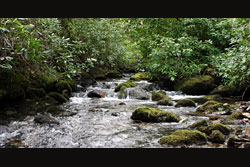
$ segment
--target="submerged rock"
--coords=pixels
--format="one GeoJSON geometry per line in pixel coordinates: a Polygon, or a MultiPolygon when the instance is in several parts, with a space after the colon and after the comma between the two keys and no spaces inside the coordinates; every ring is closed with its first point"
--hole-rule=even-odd
{"type": "Polygon", "coordinates": [[[99,98],[103,98],[107,96],[107,94],[99,90],[92,90],[94,91],[90,91],[87,95],[87,96],[93,98],[91,97],[99,98]]]}
{"type": "Polygon", "coordinates": [[[161,144],[166,145],[176,146],[185,145],[198,144],[202,144],[207,142],[207,139],[206,134],[196,130],[178,130],[172,133],[172,134],[167,136],[163,136],[158,142],[161,144]]]}
{"type": "Polygon", "coordinates": [[[145,122],[179,122],[181,120],[179,116],[175,114],[165,111],[156,108],[152,108],[143,106],[144,107],[140,107],[133,111],[131,118],[131,119],[135,120],[139,120],[145,122]]]}
{"type": "Polygon", "coordinates": [[[216,87],[215,83],[214,82],[214,78],[213,78],[209,75],[202,75],[200,76],[192,77],[183,81],[178,82],[175,86],[175,88],[177,91],[181,91],[186,94],[191,95],[202,95],[207,94],[216,87]]]}
{"type": "Polygon", "coordinates": [[[186,99],[179,100],[175,106],[176,107],[183,107],[187,106],[194,107],[196,106],[194,101],[188,98],[184,98],[186,99]]]}

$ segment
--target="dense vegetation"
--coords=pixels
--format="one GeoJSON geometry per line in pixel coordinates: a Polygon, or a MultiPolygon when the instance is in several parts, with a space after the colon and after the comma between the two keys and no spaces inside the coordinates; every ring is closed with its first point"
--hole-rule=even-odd
{"type": "Polygon", "coordinates": [[[94,67],[104,67],[110,69],[116,69],[120,71],[138,71],[142,70],[147,71],[150,76],[159,80],[164,79],[173,81],[192,76],[202,74],[209,74],[220,79],[221,84],[239,86],[244,84],[245,88],[249,87],[250,77],[250,42],[250,20],[247,18],[122,18],[51,18],[0,18],[0,70],[9,69],[18,73],[25,75],[28,80],[33,76],[42,73],[53,76],[57,78],[72,79],[78,78],[82,72],[87,72],[94,67]]]}

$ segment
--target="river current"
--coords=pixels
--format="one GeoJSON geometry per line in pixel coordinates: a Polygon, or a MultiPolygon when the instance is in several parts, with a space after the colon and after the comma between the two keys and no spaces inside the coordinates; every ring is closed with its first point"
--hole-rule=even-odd
{"type": "MultiPolygon", "coordinates": [[[[180,129],[184,129],[195,122],[202,119],[208,119],[207,117],[197,116],[192,116],[192,114],[199,105],[195,107],[183,107],[177,108],[173,106],[166,106],[156,105],[156,102],[151,100],[142,100],[134,99],[128,96],[124,99],[118,99],[118,93],[114,92],[115,86],[120,83],[128,80],[132,74],[125,74],[123,78],[119,79],[111,79],[103,81],[97,81],[97,83],[87,88],[87,90],[74,93],[69,102],[62,104],[60,107],[75,113],[75,115],[69,116],[51,116],[60,123],[58,124],[39,124],[34,121],[34,116],[27,116],[23,121],[12,121],[8,124],[8,128],[6,131],[0,132],[0,147],[5,147],[6,143],[15,138],[19,143],[18,147],[37,148],[165,148],[165,146],[161,146],[158,141],[163,135],[168,135],[175,130],[180,129]],[[130,118],[132,113],[136,108],[143,106],[155,107],[180,115],[181,120],[177,123],[146,123],[134,121],[130,118]],[[107,96],[103,98],[88,98],[87,93],[93,90],[101,90],[107,94],[107,96]]],[[[192,98],[198,98],[203,96],[190,96],[186,95],[181,92],[171,91],[165,91],[167,96],[175,102],[178,100],[189,97],[192,98]]],[[[150,96],[152,91],[161,90],[157,85],[152,86],[150,82],[146,81],[135,82],[138,88],[145,89],[150,96]]]]}

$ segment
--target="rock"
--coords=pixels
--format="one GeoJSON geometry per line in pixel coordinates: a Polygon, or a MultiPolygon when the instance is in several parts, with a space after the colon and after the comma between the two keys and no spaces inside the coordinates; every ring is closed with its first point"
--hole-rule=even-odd
{"type": "Polygon", "coordinates": [[[206,120],[201,120],[199,121],[198,121],[189,126],[190,128],[194,129],[201,126],[208,126],[208,124],[206,120]]]}
{"type": "Polygon", "coordinates": [[[145,122],[179,122],[181,120],[179,116],[175,114],[165,111],[156,108],[152,108],[143,106],[143,107],[136,108],[133,112],[131,116],[131,119],[135,120],[139,120],[145,122]]]}
{"type": "Polygon", "coordinates": [[[80,85],[85,88],[90,86],[91,85],[95,84],[97,82],[93,79],[85,79],[85,80],[80,82],[80,85]]]}
{"type": "Polygon", "coordinates": [[[250,113],[248,113],[244,112],[243,114],[242,112],[242,116],[246,118],[250,119],[250,113]]]}
{"type": "Polygon", "coordinates": [[[107,78],[118,78],[122,77],[122,75],[119,71],[115,70],[110,70],[106,75],[107,78]]]}
{"type": "Polygon", "coordinates": [[[165,96],[165,97],[157,102],[157,105],[163,105],[168,106],[172,106],[175,104],[167,97],[169,96],[165,96]]]}
{"type": "Polygon", "coordinates": [[[137,73],[134,75],[130,77],[130,80],[138,81],[143,80],[150,80],[150,77],[147,76],[149,75],[145,72],[141,72],[137,73]]]}
{"type": "Polygon", "coordinates": [[[94,67],[90,69],[89,73],[93,76],[94,76],[94,78],[98,80],[102,80],[108,78],[106,77],[107,71],[102,67],[94,66],[94,67]]]}
{"type": "Polygon", "coordinates": [[[17,73],[13,70],[0,68],[0,90],[2,90],[0,94],[0,99],[7,101],[12,101],[17,100],[19,101],[25,98],[26,96],[26,90],[28,83],[22,74],[17,73]]]}
{"type": "Polygon", "coordinates": [[[89,97],[94,98],[92,97],[99,98],[105,98],[103,97],[107,96],[107,94],[99,90],[92,90],[94,91],[90,91],[87,95],[89,97]]]}
{"type": "Polygon", "coordinates": [[[46,94],[45,90],[42,88],[34,88],[28,87],[26,92],[27,96],[27,98],[34,99],[41,98],[45,96],[46,94]]]}
{"type": "Polygon", "coordinates": [[[197,112],[202,112],[211,113],[217,111],[223,110],[224,111],[229,111],[231,110],[231,106],[226,106],[221,103],[211,100],[212,101],[208,101],[196,109],[197,112]]]}
{"type": "Polygon", "coordinates": [[[120,105],[126,105],[126,103],[122,102],[120,103],[118,104],[120,105]]]}
{"type": "Polygon", "coordinates": [[[188,98],[184,98],[186,99],[179,100],[175,106],[176,107],[186,107],[184,106],[195,107],[196,106],[194,101],[188,98]]]}
{"type": "Polygon", "coordinates": [[[152,101],[158,101],[165,98],[166,97],[165,92],[161,91],[155,92],[157,91],[152,91],[152,101]]]}
{"type": "Polygon", "coordinates": [[[136,85],[133,81],[127,80],[129,81],[123,82],[121,83],[116,86],[115,91],[116,92],[120,91],[120,89],[123,85],[125,88],[129,88],[137,86],[136,85]]]}
{"type": "Polygon", "coordinates": [[[217,101],[222,100],[222,99],[221,95],[217,94],[210,94],[212,95],[207,95],[201,98],[207,99],[208,101],[211,100],[217,101]]]}
{"type": "Polygon", "coordinates": [[[208,135],[210,135],[211,134],[213,130],[218,130],[225,135],[228,135],[232,130],[230,127],[225,125],[221,123],[212,123],[211,125],[207,126],[208,127],[201,132],[203,132],[207,134],[208,135]]]}
{"type": "Polygon", "coordinates": [[[68,101],[68,99],[66,98],[61,94],[57,92],[50,92],[48,95],[56,100],[61,103],[64,103],[68,101]]]}
{"type": "Polygon", "coordinates": [[[236,147],[236,146],[235,142],[236,138],[235,136],[231,136],[228,140],[227,142],[227,146],[230,147],[236,147]]]}
{"type": "Polygon", "coordinates": [[[129,91],[128,95],[129,93],[129,98],[131,99],[135,99],[146,100],[150,99],[150,96],[144,89],[140,88],[130,88],[129,91]]]}
{"type": "Polygon", "coordinates": [[[209,140],[214,143],[218,143],[223,144],[225,142],[225,138],[222,133],[218,130],[213,130],[209,137],[209,140]]]}
{"type": "Polygon", "coordinates": [[[113,116],[115,116],[115,117],[120,115],[120,113],[118,112],[114,112],[110,114],[113,116]]]}
{"type": "Polygon", "coordinates": [[[238,119],[243,119],[244,117],[241,112],[232,112],[231,116],[230,114],[231,118],[238,119]]]}
{"type": "Polygon", "coordinates": [[[9,133],[10,131],[10,129],[6,126],[4,125],[0,125],[0,135],[3,133],[9,133]]]}
{"type": "Polygon", "coordinates": [[[60,123],[56,120],[47,115],[38,115],[36,116],[35,116],[34,120],[36,123],[43,124],[58,124],[60,123]]]}
{"type": "Polygon", "coordinates": [[[221,95],[223,97],[227,97],[233,95],[236,89],[234,86],[224,85],[226,86],[221,85],[215,88],[209,93],[210,95],[217,94],[221,95]]]}
{"type": "Polygon", "coordinates": [[[213,78],[209,75],[202,75],[200,76],[192,77],[182,81],[179,81],[175,86],[175,90],[180,91],[181,91],[186,94],[191,95],[205,95],[212,91],[216,86],[214,82],[214,78],[213,78]]]}
{"type": "Polygon", "coordinates": [[[172,133],[172,134],[167,136],[163,136],[158,142],[163,145],[169,145],[176,146],[185,145],[198,144],[202,144],[207,142],[207,139],[206,134],[196,130],[178,130],[172,133]]]}
{"type": "Polygon", "coordinates": [[[55,87],[57,91],[57,92],[62,93],[66,90],[67,94],[70,96],[72,93],[72,89],[70,85],[70,82],[65,80],[60,80],[56,83],[55,87]]]}
{"type": "Polygon", "coordinates": [[[43,88],[47,93],[51,92],[56,91],[56,90],[55,86],[57,82],[57,78],[51,75],[51,76],[44,74],[37,74],[34,76],[35,84],[32,86],[39,88],[43,88]]]}

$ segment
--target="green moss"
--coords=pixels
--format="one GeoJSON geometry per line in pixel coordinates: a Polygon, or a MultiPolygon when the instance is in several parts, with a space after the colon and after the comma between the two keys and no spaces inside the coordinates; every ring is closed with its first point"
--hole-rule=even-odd
{"type": "Polygon", "coordinates": [[[67,102],[69,100],[66,98],[61,94],[57,92],[50,92],[48,95],[52,97],[56,100],[61,103],[67,102]]]}
{"type": "Polygon", "coordinates": [[[221,85],[217,87],[210,92],[210,94],[218,94],[224,97],[233,95],[236,90],[237,89],[233,86],[225,85],[226,86],[221,85]]]}
{"type": "Polygon", "coordinates": [[[180,121],[180,117],[178,115],[165,111],[156,108],[152,108],[143,106],[136,109],[132,114],[131,119],[135,120],[139,120],[145,122],[178,122],[180,121]]]}
{"type": "Polygon", "coordinates": [[[36,87],[40,88],[44,88],[45,91],[48,92],[56,91],[55,85],[57,82],[57,78],[53,76],[49,76],[45,74],[41,74],[34,76],[34,79],[36,83],[36,87]]]}
{"type": "Polygon", "coordinates": [[[209,135],[211,134],[213,130],[218,130],[225,135],[227,135],[231,132],[231,128],[221,123],[214,123],[210,125],[205,129],[204,128],[204,132],[208,135],[209,135]]]}
{"type": "Polygon", "coordinates": [[[178,82],[175,86],[175,88],[177,91],[181,91],[186,94],[195,95],[199,95],[208,94],[212,89],[216,87],[216,85],[214,83],[214,79],[209,75],[204,75],[200,76],[192,77],[186,80],[178,82]]]}
{"type": "Polygon", "coordinates": [[[232,114],[230,116],[231,118],[236,119],[243,119],[244,117],[241,112],[232,112],[232,114]]]}
{"type": "Polygon", "coordinates": [[[178,130],[172,133],[172,134],[167,136],[163,136],[158,142],[161,144],[168,145],[176,146],[183,145],[197,144],[206,143],[207,141],[207,139],[206,134],[203,133],[199,131],[195,130],[178,130]]]}
{"type": "Polygon", "coordinates": [[[179,100],[175,106],[176,107],[181,107],[186,106],[195,107],[196,106],[194,101],[188,98],[184,98],[186,99],[179,100]]]}
{"type": "Polygon", "coordinates": [[[165,97],[157,102],[157,105],[161,105],[172,106],[174,105],[172,101],[170,100],[168,96],[165,96],[165,97]]]}
{"type": "Polygon", "coordinates": [[[202,98],[209,100],[212,100],[217,101],[215,100],[220,100],[223,98],[218,94],[215,94],[211,95],[207,95],[202,98]]]}
{"type": "Polygon", "coordinates": [[[215,101],[210,100],[212,101],[208,101],[201,106],[196,109],[197,112],[206,112],[210,113],[212,112],[219,111],[219,108],[224,108],[223,104],[215,101]]]}
{"type": "Polygon", "coordinates": [[[69,83],[69,81],[63,80],[59,80],[56,84],[55,86],[57,91],[57,92],[62,93],[63,90],[67,90],[70,95],[72,93],[72,89],[69,83]]]}
{"type": "Polygon", "coordinates": [[[235,147],[236,136],[235,138],[235,136],[231,136],[228,140],[227,145],[229,147],[235,147]]]}
{"type": "Polygon", "coordinates": [[[42,88],[34,88],[28,87],[27,90],[26,95],[27,93],[27,98],[34,99],[41,98],[45,96],[46,94],[45,90],[42,88]]]}
{"type": "Polygon", "coordinates": [[[120,89],[118,98],[121,99],[124,97],[125,89],[128,87],[122,86],[120,89]]]}
{"type": "Polygon", "coordinates": [[[127,80],[129,81],[123,82],[121,83],[116,86],[115,91],[116,92],[118,92],[122,86],[127,87],[125,88],[135,87],[136,85],[133,81],[127,80]]]}
{"type": "Polygon", "coordinates": [[[158,101],[165,98],[169,98],[161,91],[155,92],[157,91],[152,91],[152,101],[158,101]]]}
{"type": "Polygon", "coordinates": [[[209,140],[214,143],[218,143],[223,144],[225,142],[225,138],[223,134],[218,130],[213,130],[209,137],[209,140]]]}
{"type": "Polygon", "coordinates": [[[189,126],[189,127],[193,129],[193,128],[197,128],[201,126],[208,126],[208,124],[206,120],[201,120],[199,121],[198,121],[189,126]]]}
{"type": "Polygon", "coordinates": [[[5,94],[4,97],[4,99],[9,100],[21,100],[25,98],[26,94],[25,95],[26,89],[29,84],[26,80],[24,76],[11,70],[7,69],[0,69],[0,89],[1,89],[7,92],[3,94],[5,94]]]}
{"type": "Polygon", "coordinates": [[[130,77],[130,80],[138,81],[143,80],[150,80],[150,77],[147,76],[149,75],[145,72],[141,72],[137,73],[134,75],[130,77]]]}
{"type": "Polygon", "coordinates": [[[106,77],[109,78],[120,78],[122,76],[120,72],[116,70],[111,70],[107,73],[106,77]]]}

